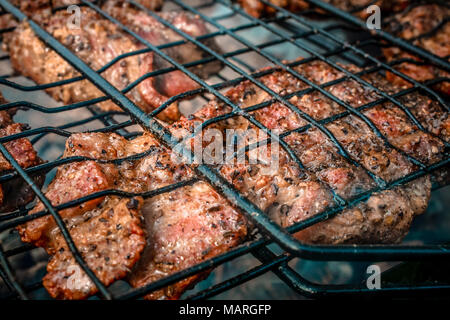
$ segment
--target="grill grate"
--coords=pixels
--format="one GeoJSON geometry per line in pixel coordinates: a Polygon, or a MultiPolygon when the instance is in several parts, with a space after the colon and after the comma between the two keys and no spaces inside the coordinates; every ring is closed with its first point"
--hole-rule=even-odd
{"type": "MultiPolygon", "coordinates": [[[[321,28],[304,17],[308,12],[298,15],[261,0],[278,11],[277,17],[262,20],[253,18],[240,8],[226,0],[213,1],[194,6],[179,0],[170,0],[172,4],[198,16],[217,30],[197,38],[191,37],[134,1],[130,2],[182,36],[182,40],[158,46],[153,45],[104,12],[94,2],[80,1],[117,25],[145,46],[142,50],[121,55],[98,70],[93,70],[33,21],[29,22],[36,35],[74,67],[81,75],[75,78],[42,85],[25,86],[8,80],[8,76],[0,76],[0,84],[25,92],[33,92],[87,79],[97,86],[106,95],[96,99],[55,108],[50,108],[27,102],[14,102],[1,106],[2,111],[21,106],[45,114],[64,112],[71,110],[88,109],[93,115],[86,119],[68,123],[59,127],[43,127],[0,138],[0,151],[14,168],[14,172],[3,174],[0,178],[0,183],[17,178],[23,179],[31,186],[37,197],[45,206],[47,210],[29,215],[24,209],[0,215],[0,233],[28,221],[51,214],[54,218],[76,260],[99,289],[99,295],[105,299],[130,299],[139,297],[193,275],[247,254],[252,254],[261,262],[259,266],[189,297],[194,299],[211,297],[271,271],[299,294],[313,297],[332,296],[338,294],[401,294],[405,292],[418,294],[449,291],[450,285],[422,285],[389,287],[374,291],[366,288],[346,285],[319,285],[309,282],[287,264],[294,258],[335,261],[367,261],[448,260],[450,256],[449,245],[407,246],[403,245],[319,246],[305,245],[294,239],[291,234],[337,215],[345,209],[367,199],[374,193],[406,183],[449,165],[450,156],[432,165],[426,165],[390,144],[388,140],[362,112],[383,102],[389,101],[399,107],[420,130],[428,132],[407,108],[397,99],[412,92],[420,90],[435,99],[448,111],[449,107],[446,101],[430,88],[434,85],[450,79],[438,79],[422,84],[399,72],[394,67],[406,60],[401,60],[385,63],[366,52],[365,48],[384,41],[413,53],[444,70],[450,71],[450,62],[380,30],[375,31],[375,37],[355,42],[348,42],[334,36],[333,30],[366,30],[365,22],[318,0],[307,0],[340,21],[321,28]],[[105,125],[97,132],[117,132],[130,139],[140,133],[127,130],[136,123],[150,132],[169,148],[174,148],[179,142],[154,118],[174,101],[200,95],[207,100],[206,94],[211,94],[231,107],[232,113],[207,121],[196,128],[193,136],[209,125],[231,117],[242,116],[276,140],[302,169],[303,164],[283,139],[294,132],[304,132],[313,127],[318,129],[334,143],[342,156],[353,165],[360,166],[324,125],[351,114],[362,120],[388,145],[419,167],[417,171],[390,183],[366,170],[378,186],[347,201],[335,194],[335,206],[325,212],[285,229],[274,223],[256,206],[245,198],[212,167],[202,164],[194,168],[199,178],[204,179],[239,208],[260,232],[256,238],[221,255],[138,289],[131,289],[122,295],[114,295],[100,282],[79,253],[58,211],[106,195],[129,197],[137,195],[117,190],[106,190],[54,207],[32,180],[30,174],[47,172],[65,163],[88,160],[84,157],[74,157],[56,160],[30,168],[22,169],[2,144],[22,137],[32,137],[33,145],[51,133],[67,138],[71,133],[70,128],[99,120],[105,125]],[[181,70],[202,87],[174,97],[149,114],[145,113],[124,95],[142,81],[175,70],[181,70]],[[147,73],[120,92],[100,75],[120,59],[150,51],[154,52],[174,66],[147,73]],[[288,107],[309,124],[277,136],[255,119],[249,112],[263,108],[277,101],[288,107]],[[346,109],[343,113],[317,121],[288,101],[294,95],[300,96],[316,90],[346,109]],[[351,78],[379,93],[382,98],[366,105],[355,108],[329,93],[325,88],[351,78]],[[238,83],[247,79],[274,98],[244,110],[230,101],[220,90],[238,83]],[[295,71],[292,67],[319,59],[345,74],[343,78],[321,85],[317,85],[295,71]],[[257,79],[282,69],[307,84],[309,88],[287,95],[278,95],[257,79]],[[412,83],[413,87],[394,94],[384,92],[362,79],[363,75],[381,70],[390,72],[412,83]],[[220,76],[221,82],[212,85],[199,78],[188,68],[213,61],[218,60],[239,76],[232,78],[220,76]],[[181,45],[190,42],[207,51],[211,56],[183,65],[164,53],[164,49],[181,45]],[[281,44],[290,44],[310,55],[303,60],[287,64],[265,49],[281,44]],[[203,44],[201,40],[227,35],[244,47],[224,54],[218,53],[203,44]],[[256,44],[239,35],[240,31],[249,30],[258,27],[274,35],[279,39],[256,44]],[[237,57],[247,53],[255,53],[276,66],[260,72],[237,57]],[[354,63],[362,60],[371,66],[354,75],[334,62],[335,55],[354,63]],[[91,106],[110,99],[121,107],[124,112],[100,112],[91,106]],[[226,8],[230,12],[213,18],[203,14],[202,10],[218,4],[226,8]],[[222,22],[232,17],[238,17],[249,22],[229,28],[222,22]],[[267,247],[271,243],[277,243],[286,252],[278,256],[267,247]],[[291,37],[281,32],[278,26],[295,31],[291,37]],[[311,36],[320,36],[326,40],[324,44],[311,36]],[[305,45],[305,39],[321,49],[305,45]],[[127,120],[118,121],[116,116],[128,116],[127,120]],[[303,28],[298,33],[298,25],[303,28]]],[[[22,285],[16,280],[13,268],[9,265],[8,258],[33,249],[29,244],[7,251],[0,247],[0,276],[10,291],[9,297],[27,298],[27,293],[37,288],[40,284],[22,285]]],[[[138,195],[147,198],[194,183],[196,178],[138,195]]],[[[1,7],[22,21],[26,16],[6,0],[0,0],[1,7]]],[[[113,160],[114,163],[145,157],[145,152],[129,158],[113,160]]]]}

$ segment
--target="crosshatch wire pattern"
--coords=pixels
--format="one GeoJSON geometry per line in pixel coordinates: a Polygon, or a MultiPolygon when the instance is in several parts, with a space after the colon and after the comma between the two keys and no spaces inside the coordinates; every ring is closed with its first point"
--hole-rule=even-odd
{"type": "MultiPolygon", "coordinates": [[[[338,214],[346,208],[369,198],[371,194],[411,181],[449,164],[450,158],[447,153],[440,162],[428,166],[391,145],[420,169],[400,179],[389,183],[367,171],[377,184],[375,188],[347,201],[335,194],[335,206],[323,213],[284,229],[267,218],[261,210],[241,195],[212,167],[202,164],[193,168],[199,177],[138,195],[148,198],[193,183],[199,179],[205,180],[233,203],[259,230],[258,235],[230,251],[137,289],[131,289],[119,296],[113,294],[98,279],[85,262],[76,247],[58,211],[104,195],[136,196],[119,190],[107,190],[53,207],[30,176],[35,173],[46,173],[65,163],[87,160],[82,157],[59,159],[23,170],[2,143],[29,136],[33,144],[53,134],[63,137],[71,136],[70,128],[99,120],[105,125],[96,132],[116,132],[129,139],[141,134],[127,129],[136,124],[151,132],[166,146],[173,148],[178,142],[154,117],[173,102],[192,97],[200,96],[209,101],[211,95],[231,106],[232,110],[229,114],[202,124],[199,129],[231,117],[242,116],[276,140],[303,169],[302,163],[282,139],[294,132],[303,132],[311,128],[317,128],[331,140],[346,159],[358,166],[324,125],[350,114],[360,117],[381,138],[389,145],[389,141],[361,111],[388,100],[403,110],[419,129],[426,130],[397,98],[418,90],[427,94],[449,111],[447,101],[431,89],[433,85],[450,79],[442,78],[420,83],[397,71],[394,66],[404,62],[421,63],[404,59],[385,63],[365,50],[371,46],[381,46],[381,41],[406,49],[446,71],[450,71],[450,64],[446,58],[439,58],[424,50],[380,30],[363,40],[347,41],[335,36],[335,31],[357,32],[366,28],[364,22],[319,0],[307,0],[312,4],[322,9],[335,20],[326,26],[320,28],[305,17],[311,10],[296,15],[262,0],[266,4],[276,9],[278,14],[273,18],[257,19],[250,16],[238,6],[226,0],[208,1],[195,6],[179,0],[167,1],[176,8],[195,14],[207,23],[212,31],[196,39],[176,29],[167,21],[133,1],[128,1],[147,12],[164,25],[176,31],[184,39],[156,47],[104,12],[93,2],[82,0],[82,5],[90,7],[104,17],[111,20],[145,46],[142,50],[121,55],[98,70],[93,70],[34,22],[30,22],[32,29],[43,41],[79,71],[80,77],[42,85],[24,86],[9,80],[8,75],[0,77],[0,84],[22,91],[33,92],[85,79],[94,83],[106,96],[91,100],[53,108],[27,102],[7,103],[0,107],[4,110],[24,106],[39,116],[72,110],[86,109],[91,112],[91,117],[59,126],[52,126],[30,129],[18,134],[0,138],[0,151],[15,170],[1,175],[0,183],[14,179],[23,179],[31,186],[37,197],[45,206],[47,210],[30,215],[23,209],[0,215],[0,233],[23,223],[49,214],[53,216],[76,260],[99,289],[98,296],[105,299],[130,299],[139,297],[200,272],[250,253],[262,263],[243,273],[188,297],[194,299],[211,297],[271,271],[301,296],[319,297],[348,294],[385,294],[406,292],[423,293],[449,291],[450,285],[442,284],[387,287],[374,291],[361,286],[339,285],[318,285],[308,281],[287,264],[294,258],[336,261],[393,261],[450,259],[450,246],[443,245],[407,246],[403,245],[313,246],[303,244],[293,238],[291,234],[338,214]],[[147,115],[124,95],[143,80],[180,69],[202,87],[174,97],[147,115]],[[121,92],[103,79],[101,74],[115,63],[129,56],[154,51],[173,66],[150,72],[137,80],[121,92]],[[303,127],[284,133],[278,137],[251,116],[251,112],[279,101],[309,123],[303,127]],[[294,95],[300,96],[317,90],[347,110],[342,113],[318,122],[288,101],[294,95]],[[380,94],[381,98],[374,102],[355,108],[335,97],[324,88],[352,78],[380,94]],[[243,110],[225,97],[221,91],[247,79],[271,95],[273,99],[243,110]],[[346,77],[318,86],[295,71],[292,67],[319,59],[344,73],[346,77]],[[275,93],[257,79],[263,76],[282,69],[308,84],[309,88],[284,96],[275,93]],[[388,71],[414,84],[411,88],[392,94],[383,92],[360,77],[366,74],[379,71],[388,71]],[[201,60],[182,65],[163,52],[165,48],[179,46],[190,41],[211,55],[201,60]],[[211,85],[189,71],[189,67],[204,64],[215,60],[220,61],[237,76],[233,77],[217,76],[220,81],[211,85]],[[223,53],[216,52],[203,44],[203,39],[225,36],[240,44],[241,48],[223,53]],[[288,64],[267,49],[287,44],[305,53],[306,58],[288,64]],[[266,32],[275,35],[277,39],[256,44],[239,34],[251,28],[261,28],[266,32]],[[252,52],[272,64],[273,68],[259,71],[239,56],[252,52]],[[93,106],[111,98],[125,112],[101,112],[93,106]],[[361,72],[353,74],[336,63],[335,57],[366,67],[361,72]],[[223,6],[226,13],[210,17],[203,10],[214,6],[223,6]],[[224,20],[237,17],[243,23],[229,27],[225,26],[224,20]],[[286,252],[278,255],[266,246],[277,243],[286,252]],[[123,120],[125,114],[129,120],[123,120]]],[[[7,258],[34,249],[29,244],[10,250],[4,250],[0,245],[0,276],[10,291],[9,298],[28,299],[27,293],[39,287],[40,283],[30,285],[18,282],[7,258]]],[[[11,13],[20,21],[26,16],[6,0],[0,0],[3,11],[11,13]]],[[[142,157],[146,154],[138,154],[132,158],[142,157]]],[[[1,34],[10,30],[0,30],[1,34]]]]}

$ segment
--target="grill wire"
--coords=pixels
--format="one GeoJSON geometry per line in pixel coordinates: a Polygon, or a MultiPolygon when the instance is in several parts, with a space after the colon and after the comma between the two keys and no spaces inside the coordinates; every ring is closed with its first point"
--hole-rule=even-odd
{"type": "MultiPolygon", "coordinates": [[[[156,47],[105,13],[93,2],[82,0],[83,5],[90,7],[101,15],[119,25],[123,30],[144,45],[144,49],[119,56],[99,70],[93,70],[33,21],[29,23],[39,38],[79,71],[80,77],[48,84],[27,86],[8,80],[8,76],[0,76],[0,84],[24,92],[34,92],[86,79],[90,80],[104,93],[104,97],[54,108],[23,101],[4,104],[1,109],[6,110],[18,107],[27,108],[36,113],[53,114],[75,110],[88,110],[91,114],[88,118],[58,126],[52,126],[30,129],[18,134],[0,138],[0,151],[15,171],[0,175],[0,183],[16,179],[23,179],[31,186],[37,197],[45,206],[47,210],[29,215],[27,208],[0,215],[0,233],[33,219],[52,214],[76,260],[98,288],[100,297],[106,299],[134,299],[203,271],[249,254],[261,261],[259,265],[234,277],[196,293],[188,298],[195,299],[212,297],[271,271],[299,295],[311,297],[328,297],[338,295],[412,294],[426,294],[450,291],[450,284],[431,284],[397,285],[371,291],[362,285],[321,285],[310,282],[287,264],[296,257],[316,261],[367,261],[450,260],[449,245],[392,245],[316,246],[301,244],[291,234],[337,215],[345,209],[367,199],[374,193],[409,182],[449,164],[450,158],[447,153],[439,163],[427,165],[393,147],[420,169],[404,177],[389,183],[366,170],[377,184],[375,188],[347,201],[335,194],[335,206],[323,213],[284,229],[273,222],[257,207],[245,198],[212,167],[203,164],[193,168],[200,179],[205,180],[233,203],[260,231],[255,237],[230,251],[137,289],[130,289],[119,295],[114,294],[100,282],[79,253],[58,211],[104,195],[136,196],[119,190],[106,190],[54,207],[29,176],[36,173],[47,173],[65,163],[87,160],[82,157],[59,159],[23,170],[4,146],[6,142],[25,137],[30,137],[34,145],[51,134],[69,138],[71,128],[100,120],[104,127],[94,130],[100,132],[116,132],[129,139],[141,133],[127,130],[137,124],[154,134],[163,145],[173,148],[178,142],[154,117],[173,102],[200,95],[205,100],[209,100],[211,95],[231,106],[232,112],[223,117],[213,119],[199,126],[197,132],[209,125],[230,117],[243,116],[274,139],[278,139],[271,131],[256,120],[249,112],[266,107],[277,100],[307,121],[308,125],[282,134],[277,142],[303,169],[303,165],[283,139],[293,132],[304,132],[312,127],[317,128],[327,136],[350,163],[359,166],[324,125],[343,117],[352,114],[365,121],[372,130],[389,145],[388,140],[362,112],[388,100],[402,109],[419,129],[427,131],[397,98],[421,90],[436,100],[449,112],[448,102],[430,88],[438,83],[450,80],[445,78],[435,79],[422,84],[397,71],[394,67],[403,62],[420,63],[416,61],[402,60],[385,63],[367,52],[367,48],[381,45],[381,41],[407,50],[446,71],[450,71],[450,65],[448,61],[380,30],[375,31],[373,37],[355,41],[347,41],[335,36],[334,31],[359,31],[366,28],[364,22],[319,0],[307,0],[311,4],[324,10],[337,21],[322,27],[304,17],[313,10],[295,15],[264,0],[261,1],[277,10],[276,18],[254,19],[239,7],[226,0],[206,1],[200,5],[191,5],[179,0],[165,1],[178,8],[196,15],[216,30],[200,37],[194,38],[176,29],[167,21],[133,1],[128,1],[182,36],[182,40],[156,47]],[[202,86],[198,89],[173,97],[150,114],[146,114],[124,95],[145,79],[169,72],[179,69],[202,86]],[[104,80],[100,74],[117,62],[129,56],[152,51],[170,63],[172,67],[151,72],[141,77],[121,92],[104,80]],[[347,110],[342,113],[318,122],[288,101],[294,95],[300,96],[317,90],[347,110]],[[381,99],[356,108],[350,106],[324,89],[348,79],[352,79],[379,93],[381,99]],[[247,79],[271,95],[273,99],[245,110],[229,101],[220,90],[234,85],[247,79]],[[292,67],[319,59],[344,73],[346,77],[318,86],[296,72],[292,67]],[[309,85],[308,89],[283,96],[272,91],[257,79],[263,76],[282,69],[309,85]],[[391,95],[376,88],[361,78],[366,73],[388,71],[412,83],[413,87],[391,95]],[[182,65],[164,53],[164,49],[181,45],[189,41],[209,53],[210,57],[182,65]],[[189,71],[189,67],[205,64],[218,59],[238,77],[216,76],[221,80],[215,84],[209,84],[189,71]],[[306,59],[288,64],[266,49],[287,44],[307,53],[306,59]],[[241,44],[241,48],[223,53],[216,52],[204,45],[200,40],[226,36],[241,44]],[[239,32],[260,27],[278,39],[255,44],[244,37],[239,32]],[[253,53],[271,63],[275,67],[260,72],[238,56],[253,53]],[[333,57],[338,57],[352,63],[367,66],[363,71],[353,74],[339,66],[333,57]],[[111,99],[125,112],[100,112],[93,105],[111,99]],[[204,10],[219,5],[228,13],[213,17],[203,14],[204,10]],[[237,17],[246,23],[226,27],[224,21],[237,17]],[[275,242],[285,252],[278,254],[267,246],[275,242]],[[286,35],[282,28],[289,30],[294,35],[286,35]]],[[[9,290],[8,298],[28,299],[29,293],[41,287],[40,283],[20,284],[8,259],[33,249],[29,244],[5,251],[0,243],[0,276],[9,290]]],[[[140,195],[147,198],[193,183],[197,178],[151,191],[140,195]]],[[[26,16],[6,0],[0,0],[5,13],[10,12],[20,21],[26,16]]],[[[144,153],[132,158],[145,157],[144,153]]],[[[11,30],[0,30],[3,34],[11,30]]]]}

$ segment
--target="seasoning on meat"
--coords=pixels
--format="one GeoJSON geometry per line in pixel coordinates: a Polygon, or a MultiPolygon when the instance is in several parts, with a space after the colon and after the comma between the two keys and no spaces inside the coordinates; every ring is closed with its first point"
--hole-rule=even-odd
{"type": "MultiPolygon", "coordinates": [[[[415,45],[427,50],[440,57],[450,61],[450,8],[448,4],[428,4],[415,6],[411,9],[397,14],[391,18],[387,19],[386,26],[386,30],[401,38],[407,40],[415,45]]],[[[445,78],[448,79],[436,85],[436,89],[450,96],[450,73],[443,70],[436,66],[425,63],[421,59],[394,46],[390,46],[382,50],[388,62],[404,59],[414,60],[418,62],[405,62],[395,65],[395,69],[403,73],[416,80],[421,82],[438,78],[445,78]]],[[[387,72],[387,78],[395,84],[409,87],[413,85],[406,80],[390,72],[387,72]]]]}
{"type": "MultiPolygon", "coordinates": [[[[119,56],[145,48],[130,35],[126,34],[114,23],[101,17],[90,8],[82,8],[81,28],[71,28],[66,24],[70,13],[61,10],[41,22],[44,28],[63,44],[70,49],[92,68],[98,70],[119,56]]],[[[103,77],[120,90],[129,90],[127,96],[147,113],[158,107],[172,96],[198,88],[198,84],[182,73],[178,71],[142,80],[138,85],[132,84],[148,73],[168,66],[153,51],[143,54],[131,56],[120,60],[102,73],[103,77]]],[[[54,51],[49,49],[34,33],[27,22],[23,22],[7,39],[12,64],[15,69],[40,84],[44,84],[76,77],[80,74],[54,51]]],[[[128,19],[129,25],[152,44],[159,45],[180,40],[181,36],[165,27],[153,18],[130,8],[122,8],[111,12],[120,12],[124,20],[129,14],[139,20],[128,19]]],[[[47,90],[54,98],[67,104],[96,98],[103,95],[88,79],[61,86],[54,87],[47,90]]],[[[162,17],[167,18],[188,34],[198,36],[207,32],[206,27],[196,18],[184,13],[163,13],[162,17]]],[[[206,55],[202,50],[192,45],[186,44],[170,51],[174,59],[181,63],[187,63],[206,55]]],[[[162,120],[173,121],[179,118],[178,103],[173,103],[160,114],[162,120]]],[[[213,63],[203,69],[196,68],[192,71],[202,70],[198,74],[206,77],[220,70],[221,64],[213,63]]],[[[113,101],[109,100],[98,104],[104,110],[121,110],[113,101]]]]}
{"type": "MultiPolygon", "coordinates": [[[[148,235],[147,245],[142,258],[138,263],[129,278],[130,284],[137,288],[174,273],[188,268],[210,258],[226,252],[243,241],[247,233],[247,226],[244,218],[239,214],[218,194],[207,183],[199,182],[194,185],[186,187],[146,200],[143,211],[148,235]]],[[[183,293],[208,275],[208,271],[190,277],[146,296],[146,299],[178,299],[183,293]]]]}
{"type": "MultiPolygon", "coordinates": [[[[123,278],[138,260],[145,245],[145,232],[142,227],[140,212],[143,200],[139,196],[133,200],[137,205],[131,206],[126,205],[132,200],[111,196],[102,196],[58,212],[66,225],[75,244],[88,265],[105,285],[111,284],[114,280],[123,278]]],[[[44,248],[52,257],[47,269],[48,273],[44,279],[44,285],[54,298],[75,299],[85,298],[97,292],[97,288],[82,270],[78,267],[67,246],[52,216],[45,216],[31,221],[18,227],[22,240],[44,248]]],[[[73,201],[92,194],[114,188],[121,181],[119,172],[113,164],[91,161],[69,163],[59,168],[55,177],[49,186],[45,194],[54,206],[73,201]]],[[[124,139],[116,134],[106,137],[98,134],[97,143],[91,145],[92,138],[87,141],[82,134],[75,134],[67,140],[64,157],[83,156],[95,159],[107,159],[123,153],[124,139]],[[99,153],[95,153],[96,147],[100,147],[99,153]]],[[[30,214],[38,212],[44,209],[43,203],[38,203],[30,214]]]]}
{"type": "MultiPolygon", "coordinates": [[[[53,10],[76,4],[81,4],[81,0],[34,0],[28,1],[10,0],[11,4],[20,9],[22,13],[36,21],[41,21],[45,18],[48,18],[51,14],[53,10]]],[[[134,0],[150,10],[157,11],[161,9],[163,5],[163,0],[134,0]]],[[[4,14],[0,16],[0,29],[12,28],[17,26],[17,21],[9,14],[4,14]]],[[[125,9],[132,6],[129,2],[122,0],[98,0],[94,3],[97,5],[111,5],[112,2],[114,6],[121,6],[125,9]]]]}

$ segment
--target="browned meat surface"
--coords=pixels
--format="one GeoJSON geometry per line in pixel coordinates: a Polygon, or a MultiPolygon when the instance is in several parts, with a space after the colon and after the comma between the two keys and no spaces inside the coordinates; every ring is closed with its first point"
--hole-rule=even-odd
{"type": "MultiPolygon", "coordinates": [[[[363,168],[388,181],[397,179],[418,169],[393,148],[389,148],[363,121],[354,116],[347,116],[326,126],[336,137],[353,159],[361,163],[362,167],[355,167],[343,158],[331,141],[315,128],[302,133],[292,133],[285,140],[297,155],[308,170],[302,172],[284,151],[280,153],[279,168],[274,174],[258,174],[266,167],[262,164],[254,165],[223,165],[221,171],[241,192],[282,225],[287,226],[313,216],[333,204],[331,189],[344,198],[348,199],[376,185],[363,168]]],[[[407,232],[413,217],[425,210],[430,192],[429,176],[400,187],[375,194],[367,201],[345,211],[337,217],[298,233],[298,238],[307,242],[318,243],[390,243],[399,241],[407,232]]],[[[364,112],[393,145],[407,153],[427,163],[433,163],[443,158],[444,146],[440,140],[419,130],[413,125],[399,108],[388,102],[364,112]]],[[[401,100],[422,121],[424,126],[448,141],[449,137],[449,115],[435,102],[424,96],[413,94],[401,100]],[[436,118],[423,117],[425,110],[436,118]]],[[[293,130],[307,123],[281,103],[274,103],[269,107],[252,112],[255,118],[270,129],[284,131],[293,130]]],[[[321,94],[316,92],[289,99],[293,104],[319,121],[345,110],[321,94]]],[[[377,99],[379,95],[354,81],[347,80],[339,84],[328,87],[328,91],[355,107],[360,106],[377,99]]],[[[227,97],[243,108],[271,99],[269,95],[247,81],[228,91],[227,97]]],[[[307,88],[305,84],[285,72],[277,72],[261,78],[262,82],[277,93],[288,94],[307,88]]],[[[319,84],[340,78],[344,75],[319,61],[295,68],[299,72],[319,84]]],[[[196,115],[196,120],[204,121],[230,110],[221,103],[213,101],[196,115]]],[[[398,87],[392,87],[381,75],[373,75],[367,78],[377,87],[390,91],[399,91],[398,87]]],[[[221,125],[220,128],[240,128],[245,130],[252,127],[244,118],[234,118],[221,125]]],[[[357,68],[350,68],[355,73],[357,68]]]]}
{"type": "MultiPolygon", "coordinates": [[[[112,196],[104,196],[73,207],[59,211],[77,247],[88,265],[105,285],[111,284],[114,280],[123,278],[138,260],[145,245],[145,231],[143,230],[140,212],[143,198],[123,199],[112,196]]],[[[77,265],[52,217],[45,216],[18,227],[22,240],[45,248],[52,257],[47,268],[48,273],[44,279],[44,285],[54,298],[81,299],[96,293],[97,289],[87,276],[77,265]]],[[[94,161],[87,161],[64,165],[59,168],[55,178],[47,188],[46,196],[51,202],[55,206],[101,191],[114,188],[121,180],[119,171],[112,164],[99,164],[94,161]]],[[[85,143],[84,135],[75,135],[68,140],[64,157],[81,156],[106,159],[112,156],[124,154],[124,139],[114,135],[107,137],[99,135],[98,144],[91,146],[85,143]],[[96,147],[101,147],[99,156],[94,151],[96,147]]],[[[35,213],[45,208],[40,202],[30,213],[35,213]]]]}
{"type": "MultiPolygon", "coordinates": [[[[69,229],[78,249],[89,266],[101,281],[106,285],[124,277],[140,257],[142,251],[145,245],[145,235],[141,226],[140,211],[143,199],[135,198],[130,200],[111,197],[100,206],[93,210],[72,219],[68,224],[69,229]]],[[[60,232],[53,232],[50,246],[55,252],[48,264],[47,269],[48,273],[43,280],[44,285],[53,298],[82,299],[98,291],[95,286],[76,262],[68,248],[66,243],[60,232]]]]}
{"type": "MultiPolygon", "coordinates": [[[[207,259],[228,251],[241,242],[247,233],[246,221],[231,206],[207,184],[201,181],[191,187],[187,187],[149,199],[145,202],[143,212],[145,219],[148,236],[147,245],[142,258],[129,278],[131,286],[139,287],[155,281],[178,271],[186,269],[207,259]]],[[[147,299],[178,299],[184,291],[205,277],[210,272],[206,272],[194,276],[146,296],[147,299]]]]}
{"type": "MultiPolygon", "coordinates": [[[[59,11],[43,22],[44,28],[93,68],[98,70],[113,59],[123,54],[142,49],[143,45],[139,44],[129,35],[124,34],[117,25],[101,17],[89,8],[82,8],[81,29],[71,29],[67,24],[69,14],[65,11],[59,11]]],[[[15,69],[40,84],[50,83],[78,76],[78,72],[53,51],[48,49],[34,34],[26,21],[18,27],[8,39],[11,61],[15,69]]],[[[139,107],[148,112],[158,107],[170,97],[197,88],[198,84],[180,72],[173,72],[165,75],[147,79],[142,81],[127,94],[139,107]]],[[[128,57],[119,61],[101,75],[121,91],[147,73],[167,67],[153,52],[128,57]]],[[[181,38],[174,32],[169,30],[149,16],[125,7],[113,12],[121,12],[122,18],[127,19],[127,12],[140,20],[127,20],[131,26],[150,42],[158,45],[169,42],[177,41],[181,38]]],[[[86,100],[102,96],[101,92],[92,84],[86,80],[48,89],[48,91],[54,98],[67,104],[86,100]]],[[[184,13],[164,13],[163,16],[171,21],[184,31],[194,36],[198,36],[207,32],[207,28],[195,18],[184,13]]],[[[204,56],[204,52],[190,44],[169,51],[179,63],[187,63],[204,56]]],[[[159,115],[162,120],[174,121],[179,117],[178,104],[174,103],[159,115]]],[[[194,69],[205,77],[220,70],[221,65],[216,63],[203,69],[194,69]]],[[[110,100],[99,104],[103,110],[116,110],[120,108],[110,100]]]]}
{"type": "MultiPolygon", "coordinates": [[[[57,8],[82,3],[78,0],[35,0],[27,1],[15,0],[11,0],[10,2],[24,12],[30,15],[34,13],[38,10],[45,8],[57,8]]],[[[160,10],[163,4],[163,0],[136,0],[136,2],[151,10],[160,10]]],[[[122,0],[101,0],[96,2],[96,4],[100,4],[108,2],[113,2],[122,4],[127,6],[126,1],[122,0]]]]}
{"type": "MultiPolygon", "coordinates": [[[[164,33],[158,32],[162,25],[152,17],[141,11],[136,9],[128,8],[124,9],[124,4],[118,4],[111,1],[107,1],[102,8],[109,14],[120,21],[124,25],[128,26],[135,32],[156,46],[186,39],[174,31],[165,28],[164,33]]],[[[196,17],[185,12],[181,11],[179,12],[165,12],[159,13],[159,16],[171,24],[176,28],[193,37],[198,37],[208,33],[208,29],[204,23],[196,17]]],[[[190,42],[183,45],[162,50],[177,61],[187,62],[196,61],[206,57],[208,54],[190,42]]],[[[177,87],[182,83],[178,79],[188,78],[180,71],[176,71],[156,78],[155,82],[155,86],[169,95],[175,95],[172,93],[181,90],[177,87]]],[[[204,65],[197,66],[189,69],[204,79],[219,72],[223,66],[219,61],[215,61],[204,65]]],[[[207,39],[201,42],[218,53],[222,52],[214,39],[207,39]]],[[[166,68],[171,66],[168,62],[155,54],[155,64],[160,68],[166,68]]]]}
{"type": "MultiPolygon", "coordinates": [[[[403,9],[408,4],[409,0],[363,0],[323,0],[326,2],[344,11],[350,12],[362,18],[366,18],[369,14],[366,12],[366,8],[374,4],[380,6],[383,11],[398,11],[403,9]]],[[[241,6],[251,15],[257,18],[264,16],[268,16],[276,14],[277,10],[274,8],[258,0],[238,0],[241,6]]],[[[297,12],[311,8],[311,6],[308,2],[301,0],[269,0],[270,3],[293,12],[297,12]]]]}
{"type": "MultiPolygon", "coordinates": [[[[52,13],[51,12],[49,4],[49,0],[22,1],[18,0],[10,1],[10,2],[28,16],[33,16],[33,19],[40,20],[52,13]]],[[[17,27],[18,23],[10,13],[6,13],[0,16],[0,29],[13,28],[17,27]]],[[[8,38],[8,34],[3,33],[2,36],[4,38],[8,38]]],[[[4,50],[7,46],[3,42],[4,50]]]]}
{"type": "MultiPolygon", "coordinates": [[[[28,185],[20,177],[3,183],[0,187],[0,212],[7,212],[18,208],[25,205],[34,199],[34,193],[28,185]]],[[[14,158],[22,168],[29,168],[41,164],[42,160],[38,156],[29,140],[25,138],[22,138],[7,142],[4,145],[8,151],[14,158]]],[[[12,113],[8,111],[0,111],[0,137],[5,137],[22,132],[26,125],[12,122],[12,113]]],[[[0,174],[13,170],[12,165],[0,153],[0,174]]],[[[35,182],[40,186],[43,181],[43,177],[39,175],[34,177],[35,182]]],[[[0,104],[6,103],[0,93],[0,104]]]]}
{"type": "MultiPolygon", "coordinates": [[[[246,222],[206,183],[199,182],[189,186],[146,200],[142,207],[140,198],[129,200],[116,197],[102,197],[60,212],[77,246],[90,266],[102,282],[107,285],[125,275],[137,261],[144,246],[144,235],[139,218],[145,219],[147,242],[138,270],[145,269],[145,278],[139,270],[130,280],[137,286],[153,281],[228,250],[240,242],[246,235],[246,222]]],[[[130,142],[115,134],[75,134],[67,141],[65,157],[77,155],[102,160],[118,159],[145,152],[145,157],[116,164],[88,161],[62,166],[45,194],[56,205],[99,191],[113,188],[135,193],[149,191],[191,177],[192,173],[184,166],[172,163],[169,152],[147,134],[130,142]]],[[[47,268],[48,273],[44,280],[44,285],[53,297],[71,299],[85,298],[97,291],[92,283],[76,265],[55,225],[53,218],[44,217],[32,221],[20,227],[22,240],[44,247],[53,256],[47,268]]],[[[152,294],[150,298],[177,298],[190,286],[200,280],[201,276],[196,276],[152,294]]],[[[41,211],[43,205],[39,204],[32,212],[41,211]]]]}
{"type": "MultiPolygon", "coordinates": [[[[262,16],[268,16],[272,15],[276,13],[275,9],[269,6],[258,0],[238,0],[239,4],[245,9],[247,13],[259,19],[262,16]]],[[[269,2],[273,4],[294,12],[303,10],[308,8],[308,4],[301,0],[270,0],[269,2]]]]}
{"type": "MultiPolygon", "coordinates": [[[[415,45],[427,50],[436,55],[450,61],[450,7],[446,5],[431,4],[418,6],[398,14],[387,20],[386,30],[397,36],[409,41],[415,45]]],[[[414,79],[421,82],[441,77],[448,79],[436,86],[438,90],[450,96],[450,81],[448,81],[450,73],[428,64],[424,64],[421,59],[396,47],[389,47],[383,50],[384,54],[389,62],[402,59],[408,59],[417,61],[419,63],[402,63],[397,65],[396,69],[414,79]]],[[[389,80],[396,84],[406,86],[412,86],[412,84],[388,71],[387,76],[389,80]]]]}

